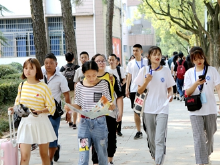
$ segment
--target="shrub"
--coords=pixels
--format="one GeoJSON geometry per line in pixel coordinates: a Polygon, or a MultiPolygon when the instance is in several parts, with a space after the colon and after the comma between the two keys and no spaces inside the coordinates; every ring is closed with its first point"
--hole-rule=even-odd
{"type": "Polygon", "coordinates": [[[20,79],[21,78],[21,74],[23,73],[14,73],[16,74],[11,74],[0,77],[3,79],[20,79]]]}
{"type": "Polygon", "coordinates": [[[23,67],[20,63],[16,62],[13,62],[8,65],[10,65],[14,68],[19,72],[22,72],[23,71],[23,67]]]}
{"type": "Polygon", "coordinates": [[[17,70],[13,67],[10,65],[6,65],[2,64],[4,65],[0,65],[0,78],[3,76],[11,74],[19,73],[18,70],[17,70]]]}
{"type": "Polygon", "coordinates": [[[23,80],[21,80],[4,79],[0,81],[0,103],[5,103],[14,102],[17,95],[18,87],[20,83],[23,80]]]}
{"type": "Polygon", "coordinates": [[[2,132],[5,132],[9,130],[9,124],[7,120],[1,120],[0,123],[0,136],[2,136],[2,132]]]}

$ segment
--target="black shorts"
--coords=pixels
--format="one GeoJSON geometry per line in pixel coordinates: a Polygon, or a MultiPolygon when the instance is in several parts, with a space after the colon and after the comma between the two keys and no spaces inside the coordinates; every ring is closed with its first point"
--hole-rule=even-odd
{"type": "Polygon", "coordinates": [[[134,102],[136,94],[136,92],[134,92],[130,93],[130,95],[131,107],[133,110],[134,106],[134,102]]]}

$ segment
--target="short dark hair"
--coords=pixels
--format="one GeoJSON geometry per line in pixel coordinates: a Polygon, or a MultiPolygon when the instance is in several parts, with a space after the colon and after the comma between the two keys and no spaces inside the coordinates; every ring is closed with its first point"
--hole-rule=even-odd
{"type": "Polygon", "coordinates": [[[94,70],[98,72],[99,69],[97,63],[94,61],[93,60],[85,62],[82,66],[82,69],[83,75],[86,71],[90,70],[94,70]]]}
{"type": "Polygon", "coordinates": [[[97,53],[97,54],[94,55],[91,60],[94,61],[95,61],[95,60],[98,56],[102,56],[105,60],[106,62],[106,58],[105,55],[97,53]]]}
{"type": "Polygon", "coordinates": [[[57,60],[56,56],[52,53],[48,53],[45,57],[45,59],[48,58],[52,59],[57,62],[57,60]]]}
{"type": "Polygon", "coordinates": [[[179,52],[178,56],[181,58],[184,56],[182,52],[179,52]]]}
{"type": "Polygon", "coordinates": [[[74,58],[74,54],[71,52],[69,52],[65,54],[66,61],[71,62],[72,62],[72,61],[74,58]]]}
{"type": "Polygon", "coordinates": [[[116,57],[114,58],[117,59],[117,56],[114,54],[110,54],[109,57],[112,56],[116,57]]]}
{"type": "Polygon", "coordinates": [[[133,56],[132,54],[129,59],[129,61],[133,58],[135,58],[134,54],[133,56]]]}
{"type": "Polygon", "coordinates": [[[23,72],[21,76],[22,79],[26,79],[27,78],[24,73],[24,68],[29,64],[33,67],[34,64],[36,68],[36,73],[35,78],[36,80],[40,80],[43,79],[43,74],[41,68],[41,66],[39,62],[36,58],[30,58],[26,60],[23,65],[23,72]]]}
{"type": "Polygon", "coordinates": [[[173,56],[178,54],[177,50],[176,52],[175,50],[173,53],[173,56]]]}
{"type": "Polygon", "coordinates": [[[88,58],[89,56],[88,52],[84,51],[83,50],[80,54],[80,56],[83,54],[87,54],[88,58]]]}
{"type": "Polygon", "coordinates": [[[149,48],[148,53],[148,64],[151,65],[150,57],[154,52],[155,51],[159,51],[162,57],[162,54],[161,49],[157,46],[153,46],[149,48]]]}
{"type": "Polygon", "coordinates": [[[142,46],[140,44],[136,44],[132,47],[135,48],[133,47],[140,48],[142,51],[142,46]]]}
{"type": "Polygon", "coordinates": [[[120,57],[115,58],[119,61],[117,62],[120,62],[120,57]]]}
{"type": "Polygon", "coordinates": [[[196,56],[197,57],[201,59],[204,59],[204,64],[205,66],[209,66],[209,63],[208,63],[203,50],[202,48],[198,46],[195,46],[191,48],[190,51],[190,59],[192,63],[194,59],[195,61],[196,56]]]}

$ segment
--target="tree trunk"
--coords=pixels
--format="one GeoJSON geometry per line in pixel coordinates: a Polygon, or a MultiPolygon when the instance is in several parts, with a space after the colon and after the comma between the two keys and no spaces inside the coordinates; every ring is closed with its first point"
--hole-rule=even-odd
{"type": "Polygon", "coordinates": [[[112,44],[112,33],[113,21],[114,5],[114,0],[108,0],[107,2],[107,6],[106,21],[106,53],[107,57],[111,54],[113,53],[112,44]]]}
{"type": "Polygon", "coordinates": [[[42,0],[30,0],[30,4],[32,19],[33,25],[34,43],[35,47],[36,57],[39,61],[41,65],[45,65],[44,64],[45,55],[47,54],[47,48],[46,35],[45,26],[44,17],[43,4],[42,0]]]}
{"type": "Polygon", "coordinates": [[[66,52],[72,52],[74,55],[75,60],[74,63],[77,64],[78,64],[78,59],[77,50],[76,39],[75,34],[73,21],[72,10],[71,0],[61,0],[61,6],[63,22],[63,27],[65,35],[66,52]]]}

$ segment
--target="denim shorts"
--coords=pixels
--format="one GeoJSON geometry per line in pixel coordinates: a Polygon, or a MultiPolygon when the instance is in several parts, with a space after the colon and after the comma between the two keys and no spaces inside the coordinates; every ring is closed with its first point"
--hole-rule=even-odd
{"type": "MultiPolygon", "coordinates": [[[[51,123],[53,127],[55,133],[57,137],[57,139],[58,139],[58,131],[60,124],[61,117],[59,117],[55,119],[52,118],[52,116],[48,116],[51,123]]],[[[54,141],[49,143],[49,148],[52,148],[57,147],[58,141],[58,140],[56,140],[54,141]]]]}

